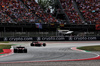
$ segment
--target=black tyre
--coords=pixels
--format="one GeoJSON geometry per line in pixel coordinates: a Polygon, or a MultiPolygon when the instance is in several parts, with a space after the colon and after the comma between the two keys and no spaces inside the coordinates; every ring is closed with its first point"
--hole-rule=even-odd
{"type": "Polygon", "coordinates": [[[32,46],[32,43],[29,45],[32,46]]]}
{"type": "Polygon", "coordinates": [[[18,53],[18,50],[16,49],[14,49],[14,53],[18,53]]]}
{"type": "Polygon", "coordinates": [[[32,44],[31,42],[31,46],[34,46],[33,42],[32,44]]]}
{"type": "Polygon", "coordinates": [[[42,44],[38,44],[36,45],[40,47],[41,45],[42,44]]]}
{"type": "Polygon", "coordinates": [[[26,50],[25,48],[24,53],[27,53],[27,49],[26,50]]]}
{"type": "Polygon", "coordinates": [[[46,46],[46,43],[43,43],[43,46],[46,46]]]}

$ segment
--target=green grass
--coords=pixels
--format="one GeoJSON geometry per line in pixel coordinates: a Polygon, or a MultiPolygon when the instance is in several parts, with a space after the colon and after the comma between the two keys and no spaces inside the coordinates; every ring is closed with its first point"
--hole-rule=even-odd
{"type": "Polygon", "coordinates": [[[0,54],[0,56],[3,55],[5,54],[0,54]]]}
{"type": "Polygon", "coordinates": [[[79,47],[76,49],[79,49],[89,51],[100,51],[100,45],[96,46],[89,46],[79,47]]]}
{"type": "Polygon", "coordinates": [[[9,43],[9,41],[0,41],[0,43],[9,43]]]}
{"type": "Polygon", "coordinates": [[[3,52],[2,48],[3,49],[10,49],[11,47],[11,45],[0,45],[0,52],[3,52]]]}

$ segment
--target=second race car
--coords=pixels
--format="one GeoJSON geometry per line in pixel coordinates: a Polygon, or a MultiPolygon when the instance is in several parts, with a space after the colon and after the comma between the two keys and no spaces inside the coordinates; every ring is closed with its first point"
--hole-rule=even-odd
{"type": "Polygon", "coordinates": [[[37,41],[34,41],[29,45],[34,46],[44,46],[45,48],[46,44],[47,43],[42,43],[37,41]]]}

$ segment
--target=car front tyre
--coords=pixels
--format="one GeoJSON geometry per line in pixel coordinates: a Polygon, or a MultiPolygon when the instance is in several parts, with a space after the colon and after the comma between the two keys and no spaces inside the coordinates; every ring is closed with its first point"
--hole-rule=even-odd
{"type": "Polygon", "coordinates": [[[46,45],[46,43],[43,43],[44,48],[46,45]]]}

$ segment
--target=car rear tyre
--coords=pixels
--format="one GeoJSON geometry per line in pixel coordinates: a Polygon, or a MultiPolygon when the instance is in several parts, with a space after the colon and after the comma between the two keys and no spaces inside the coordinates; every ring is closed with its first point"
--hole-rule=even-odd
{"type": "Polygon", "coordinates": [[[33,46],[35,45],[31,43],[31,46],[33,46]]]}
{"type": "Polygon", "coordinates": [[[18,53],[17,49],[14,49],[14,53],[18,53]]]}
{"type": "Polygon", "coordinates": [[[24,53],[27,53],[27,49],[26,50],[25,48],[24,53]]]}

